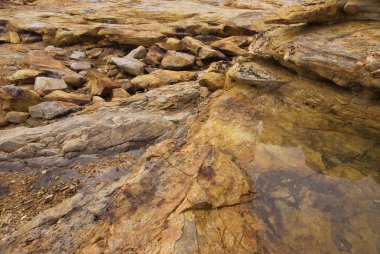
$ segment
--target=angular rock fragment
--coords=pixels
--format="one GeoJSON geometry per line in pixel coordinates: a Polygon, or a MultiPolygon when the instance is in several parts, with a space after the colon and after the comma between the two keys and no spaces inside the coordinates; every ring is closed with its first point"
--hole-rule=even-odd
{"type": "Polygon", "coordinates": [[[111,58],[111,62],[115,64],[118,68],[127,73],[135,76],[142,75],[144,72],[144,68],[145,64],[140,61],[131,57],[126,56],[126,57],[121,58],[117,57],[113,57],[111,58]]]}
{"type": "Polygon", "coordinates": [[[149,65],[159,65],[164,56],[166,52],[162,49],[159,47],[155,45],[154,45],[150,47],[149,46],[148,52],[146,56],[143,60],[143,62],[149,65]]]}
{"type": "Polygon", "coordinates": [[[219,51],[216,50],[211,48],[210,46],[206,45],[202,42],[195,39],[191,37],[187,36],[182,40],[190,51],[198,56],[202,59],[221,59],[225,58],[225,55],[219,51]]]}
{"type": "Polygon", "coordinates": [[[196,58],[192,55],[185,53],[178,52],[174,51],[168,51],[165,55],[161,62],[161,64],[165,69],[176,70],[181,70],[188,69],[193,66],[195,59],[196,58]]]}
{"type": "Polygon", "coordinates": [[[72,86],[76,88],[78,88],[82,86],[84,82],[84,77],[81,75],[75,72],[70,72],[63,75],[62,78],[67,84],[72,86]]]}
{"type": "Polygon", "coordinates": [[[26,121],[29,117],[29,113],[23,112],[11,111],[6,114],[5,119],[7,122],[14,123],[22,123],[26,121]]]}
{"type": "Polygon", "coordinates": [[[30,105],[31,106],[40,103],[40,97],[38,93],[34,91],[30,90],[23,89],[19,87],[13,86],[5,86],[0,89],[0,109],[10,111],[18,111],[27,112],[30,105]]]}
{"type": "Polygon", "coordinates": [[[146,57],[147,53],[147,49],[143,46],[140,46],[136,48],[131,51],[127,56],[133,58],[138,59],[142,59],[146,57]]]}
{"type": "Polygon", "coordinates": [[[241,46],[248,46],[252,41],[252,37],[244,36],[232,36],[211,43],[211,46],[218,49],[224,53],[226,54],[236,56],[249,54],[247,50],[241,48],[241,46]]]}
{"type": "Polygon", "coordinates": [[[126,98],[130,97],[130,94],[122,88],[117,88],[113,90],[112,91],[112,98],[126,98]]]}
{"type": "Polygon", "coordinates": [[[68,102],[76,104],[81,105],[87,104],[91,102],[91,97],[90,95],[80,94],[75,94],[62,91],[58,90],[57,90],[55,91],[54,91],[45,96],[44,99],[46,101],[59,101],[68,102]]]}
{"type": "Polygon", "coordinates": [[[37,77],[35,81],[34,88],[35,91],[42,95],[45,95],[55,90],[63,90],[67,89],[67,86],[64,80],[60,79],[51,78],[45,77],[37,77]]]}
{"type": "Polygon", "coordinates": [[[87,85],[91,90],[91,95],[108,96],[111,94],[112,89],[119,88],[120,88],[120,84],[110,79],[106,76],[99,72],[94,70],[90,70],[87,74],[88,81],[87,85]]]}
{"type": "Polygon", "coordinates": [[[77,105],[72,103],[55,101],[51,101],[47,102],[43,102],[38,104],[34,106],[29,107],[29,112],[32,117],[48,119],[52,119],[59,116],[63,116],[71,113],[76,111],[80,109],[80,106],[77,105]]]}
{"type": "Polygon", "coordinates": [[[136,77],[133,79],[131,81],[132,86],[140,88],[145,88],[150,89],[163,86],[191,80],[197,77],[197,73],[193,72],[185,71],[179,71],[161,70],[157,70],[149,74],[136,77]]]}

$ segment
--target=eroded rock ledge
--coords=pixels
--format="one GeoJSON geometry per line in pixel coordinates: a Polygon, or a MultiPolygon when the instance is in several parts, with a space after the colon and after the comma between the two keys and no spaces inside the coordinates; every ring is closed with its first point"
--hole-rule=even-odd
{"type": "Polygon", "coordinates": [[[85,1],[67,2],[38,0],[8,3],[1,9],[0,38],[5,61],[0,70],[3,75],[0,91],[0,151],[0,253],[337,253],[377,253],[380,248],[378,207],[380,202],[379,174],[380,156],[380,65],[379,14],[377,1],[182,1],[85,1]],[[60,13],[53,11],[55,4],[63,7],[60,13]]]}

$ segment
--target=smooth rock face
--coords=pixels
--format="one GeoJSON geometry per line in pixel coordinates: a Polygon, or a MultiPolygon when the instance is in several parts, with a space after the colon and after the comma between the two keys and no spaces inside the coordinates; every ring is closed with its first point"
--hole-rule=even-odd
{"type": "Polygon", "coordinates": [[[75,51],[70,55],[70,59],[77,60],[82,60],[84,57],[85,59],[86,53],[82,51],[75,51]]]}
{"type": "Polygon", "coordinates": [[[190,68],[194,63],[195,59],[196,58],[192,55],[184,53],[172,51],[168,51],[165,55],[161,62],[162,66],[166,69],[177,70],[181,70],[190,68]]]}
{"type": "Polygon", "coordinates": [[[216,48],[229,55],[239,56],[240,55],[244,55],[248,54],[248,51],[240,47],[244,46],[248,46],[249,45],[251,41],[251,37],[243,36],[232,36],[227,38],[216,41],[211,44],[212,47],[216,48]]]}
{"type": "Polygon", "coordinates": [[[221,59],[225,57],[224,54],[218,51],[213,49],[209,46],[206,45],[200,41],[197,40],[188,36],[183,39],[183,41],[188,48],[189,48],[191,52],[197,55],[202,59],[221,59]]]}
{"type": "Polygon", "coordinates": [[[144,72],[144,63],[138,60],[128,56],[121,58],[117,57],[113,57],[111,58],[111,62],[115,64],[118,68],[127,73],[135,76],[142,75],[144,72]]]}
{"type": "Polygon", "coordinates": [[[35,81],[34,88],[35,91],[42,95],[47,94],[55,90],[63,90],[67,89],[67,86],[64,80],[52,78],[42,77],[37,77],[35,81]]]}
{"type": "Polygon", "coordinates": [[[84,82],[84,77],[81,75],[75,72],[71,72],[63,75],[62,78],[67,84],[72,86],[78,88],[82,86],[84,82]]]}
{"type": "Polygon", "coordinates": [[[38,104],[34,106],[29,107],[29,112],[32,117],[48,119],[51,119],[59,116],[63,116],[76,111],[80,108],[78,105],[72,103],[55,101],[51,101],[47,102],[43,102],[38,104]]]}

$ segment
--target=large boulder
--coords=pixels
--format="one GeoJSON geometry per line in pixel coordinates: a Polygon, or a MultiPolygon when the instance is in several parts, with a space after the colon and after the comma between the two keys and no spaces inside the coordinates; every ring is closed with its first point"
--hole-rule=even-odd
{"type": "Polygon", "coordinates": [[[59,79],[44,77],[37,77],[35,81],[34,88],[35,91],[42,95],[45,95],[55,90],[64,90],[68,88],[64,80],[63,79],[59,79]]]}
{"type": "Polygon", "coordinates": [[[111,62],[115,64],[118,68],[127,73],[135,76],[142,75],[144,72],[144,63],[134,58],[127,56],[122,58],[117,57],[113,57],[111,58],[111,62]]]}
{"type": "Polygon", "coordinates": [[[80,109],[80,106],[77,105],[72,103],[56,101],[49,101],[47,102],[43,102],[38,104],[34,106],[29,107],[29,112],[32,117],[48,119],[52,119],[59,116],[63,116],[76,111],[80,109]]]}
{"type": "Polygon", "coordinates": [[[165,69],[178,70],[188,69],[193,66],[195,59],[196,58],[192,55],[185,53],[178,52],[174,51],[168,51],[162,60],[161,64],[165,69]]]}

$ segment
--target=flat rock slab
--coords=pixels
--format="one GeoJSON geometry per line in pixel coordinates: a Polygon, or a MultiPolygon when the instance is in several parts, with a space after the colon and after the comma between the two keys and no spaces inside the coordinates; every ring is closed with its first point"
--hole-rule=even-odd
{"type": "Polygon", "coordinates": [[[29,107],[29,112],[32,117],[48,119],[52,119],[56,117],[66,115],[70,113],[74,112],[80,109],[81,108],[77,105],[72,103],[56,101],[51,101],[47,102],[43,102],[38,104],[34,106],[29,107]]]}
{"type": "Polygon", "coordinates": [[[180,70],[187,69],[193,66],[195,60],[195,56],[185,53],[173,51],[168,51],[162,60],[161,65],[166,69],[176,70],[180,70]]]}

